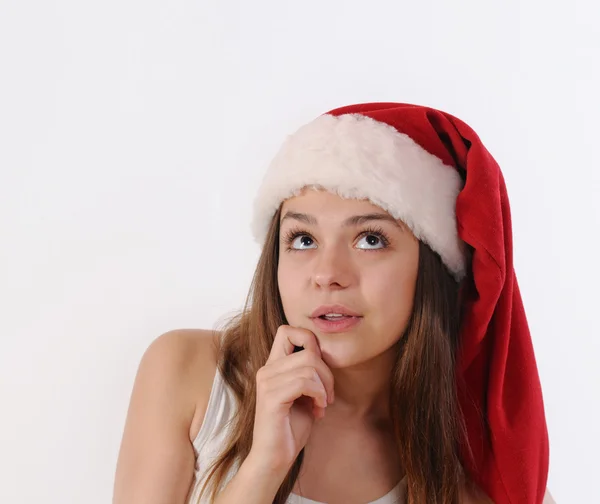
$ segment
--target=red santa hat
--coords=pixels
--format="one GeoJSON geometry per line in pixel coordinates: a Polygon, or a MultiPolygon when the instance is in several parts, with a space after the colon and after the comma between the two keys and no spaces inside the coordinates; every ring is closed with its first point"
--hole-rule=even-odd
{"type": "Polygon", "coordinates": [[[315,119],[287,138],[267,171],[255,201],[252,229],[257,242],[263,242],[272,217],[281,202],[308,186],[323,188],[346,198],[368,199],[408,225],[416,236],[438,254],[458,282],[468,275],[463,294],[464,311],[461,328],[461,344],[458,366],[459,382],[466,384],[458,388],[460,403],[466,422],[472,458],[463,450],[467,472],[497,504],[539,504],[543,501],[548,473],[549,445],[541,388],[530,334],[513,266],[511,219],[506,187],[499,166],[470,127],[452,115],[426,107],[397,103],[368,103],[337,108],[315,119]],[[467,244],[473,249],[472,257],[467,261],[467,244]],[[482,412],[486,423],[479,420],[482,412]]]}

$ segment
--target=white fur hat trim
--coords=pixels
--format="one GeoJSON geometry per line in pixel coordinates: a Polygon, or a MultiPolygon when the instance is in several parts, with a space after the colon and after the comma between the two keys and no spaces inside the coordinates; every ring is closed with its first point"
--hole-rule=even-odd
{"type": "Polygon", "coordinates": [[[428,152],[409,137],[389,125],[359,114],[347,114],[336,116],[325,114],[305,125],[286,139],[268,168],[254,202],[252,232],[257,242],[262,245],[274,214],[283,201],[298,194],[304,187],[313,186],[325,189],[344,198],[367,199],[390,213],[394,218],[402,220],[416,236],[438,254],[457,280],[464,278],[466,266],[464,245],[458,236],[455,211],[456,199],[462,187],[462,181],[455,167],[446,165],[437,157],[428,152]]]}

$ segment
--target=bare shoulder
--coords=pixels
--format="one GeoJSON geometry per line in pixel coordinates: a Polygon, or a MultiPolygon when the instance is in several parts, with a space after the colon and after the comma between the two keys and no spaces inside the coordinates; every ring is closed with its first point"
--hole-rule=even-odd
{"type": "Polygon", "coordinates": [[[218,340],[218,332],[204,329],[177,329],[165,333],[156,338],[149,346],[141,361],[149,361],[155,366],[159,368],[165,367],[172,372],[183,375],[209,367],[211,372],[215,370],[218,340]]]}
{"type": "Polygon", "coordinates": [[[188,399],[187,404],[194,404],[194,409],[208,401],[208,397],[216,370],[216,361],[219,338],[217,332],[204,329],[177,329],[165,333],[158,337],[149,345],[142,358],[140,369],[145,366],[152,369],[150,374],[172,383],[178,387],[180,397],[188,399]]]}
{"type": "Polygon", "coordinates": [[[114,503],[134,503],[175,502],[182,501],[186,495],[193,476],[195,457],[190,437],[198,430],[202,422],[216,369],[218,333],[208,330],[180,329],[167,332],[158,337],[148,346],[140,361],[132,392],[115,474],[114,503]]]}
{"type": "Polygon", "coordinates": [[[180,329],[163,334],[152,344],[158,347],[164,346],[166,354],[173,353],[170,360],[175,362],[178,372],[183,374],[179,378],[180,385],[186,389],[186,395],[194,406],[194,413],[189,423],[189,437],[192,442],[198,433],[204,418],[216,371],[216,365],[220,336],[219,332],[203,329],[180,329]]]}

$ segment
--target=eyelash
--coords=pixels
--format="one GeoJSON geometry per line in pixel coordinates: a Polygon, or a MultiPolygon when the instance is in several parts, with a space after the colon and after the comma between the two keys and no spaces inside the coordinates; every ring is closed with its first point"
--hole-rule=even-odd
{"type": "MultiPolygon", "coordinates": [[[[384,249],[389,246],[390,241],[384,230],[378,226],[374,226],[372,227],[368,227],[361,232],[357,238],[373,235],[378,237],[381,241],[383,245],[382,249],[365,250],[368,251],[376,251],[384,249]]],[[[299,228],[292,228],[286,232],[283,238],[287,251],[299,252],[303,249],[296,249],[289,247],[298,236],[309,236],[314,242],[314,238],[307,232],[299,228]]]]}

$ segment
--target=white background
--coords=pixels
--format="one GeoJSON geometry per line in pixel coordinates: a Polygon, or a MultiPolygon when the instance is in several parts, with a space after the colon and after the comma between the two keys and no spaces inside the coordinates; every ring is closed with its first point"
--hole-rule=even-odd
{"type": "Polygon", "coordinates": [[[105,0],[101,2],[0,0],[0,503],[110,503],[115,463],[133,379],[143,351],[155,337],[173,328],[210,327],[242,306],[259,251],[249,231],[251,203],[264,169],[285,135],[313,117],[337,106],[364,101],[402,101],[431,105],[461,117],[478,132],[504,170],[512,204],[516,268],[530,323],[543,387],[551,444],[549,487],[559,504],[597,502],[600,442],[598,305],[600,226],[600,171],[598,166],[600,55],[599,4],[594,1],[387,1],[253,2],[105,0]]]}

